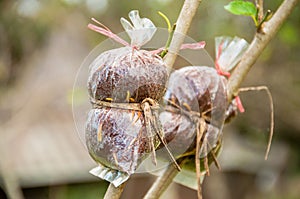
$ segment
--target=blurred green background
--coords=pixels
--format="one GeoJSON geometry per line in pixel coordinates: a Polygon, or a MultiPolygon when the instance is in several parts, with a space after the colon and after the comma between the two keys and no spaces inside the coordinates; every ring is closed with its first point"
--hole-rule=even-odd
{"type": "MultiPolygon", "coordinates": [[[[0,0],[0,188],[0,198],[8,198],[8,194],[14,199],[22,198],[31,199],[51,199],[102,198],[108,184],[92,176],[87,172],[95,165],[88,155],[77,134],[72,115],[70,97],[77,72],[83,60],[94,47],[106,37],[87,29],[90,18],[94,17],[110,28],[115,33],[124,32],[119,22],[120,17],[127,17],[128,12],[133,9],[138,9],[142,17],[150,18],[156,26],[166,28],[165,22],[156,12],[161,11],[169,17],[171,21],[175,22],[184,1],[166,0],[56,0],[51,1],[27,0],[12,1],[0,0]]],[[[224,128],[224,145],[220,160],[222,170],[218,171],[212,166],[211,176],[207,177],[204,183],[204,198],[223,199],[248,198],[297,199],[300,195],[300,73],[300,9],[299,4],[275,37],[264,51],[247,77],[243,86],[267,85],[271,91],[274,99],[275,115],[275,134],[269,160],[263,161],[268,134],[269,118],[269,107],[267,95],[262,92],[248,92],[240,95],[246,110],[224,128]]],[[[207,43],[206,50],[214,58],[214,37],[224,35],[243,37],[250,42],[255,31],[254,25],[250,18],[231,15],[222,8],[230,1],[217,0],[202,2],[190,28],[189,36],[198,41],[203,40],[207,43]]],[[[146,174],[133,176],[126,187],[122,198],[142,198],[155,178],[146,174]]],[[[195,198],[197,192],[173,183],[162,198],[195,198]]],[[[281,1],[265,1],[265,8],[275,11],[281,1]]]]}

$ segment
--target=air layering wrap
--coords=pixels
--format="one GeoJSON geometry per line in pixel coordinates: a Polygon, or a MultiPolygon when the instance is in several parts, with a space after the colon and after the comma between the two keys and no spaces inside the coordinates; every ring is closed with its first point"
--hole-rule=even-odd
{"type": "MultiPolygon", "coordinates": [[[[214,68],[203,66],[187,66],[176,71],[171,74],[167,91],[164,98],[168,106],[176,108],[174,109],[167,109],[159,115],[164,129],[166,140],[172,143],[168,146],[172,149],[181,148],[180,145],[187,146],[185,145],[190,145],[189,149],[186,152],[195,148],[196,124],[200,118],[204,119],[207,124],[207,132],[205,135],[211,150],[214,147],[220,138],[224,121],[226,116],[227,102],[227,80],[222,76],[220,76],[214,68]],[[179,108],[178,112],[174,110],[179,108]],[[185,127],[189,125],[189,129],[185,127]],[[179,84],[175,82],[181,82],[179,84]]],[[[204,146],[202,146],[200,156],[205,157],[208,152],[203,150],[204,146]]]]}
{"type": "Polygon", "coordinates": [[[149,51],[140,49],[140,47],[149,41],[157,29],[149,19],[139,17],[138,11],[135,10],[128,13],[133,25],[125,19],[121,17],[121,22],[131,39],[131,45],[114,34],[107,28],[95,20],[101,27],[89,24],[90,28],[126,46],[119,48],[110,50],[102,53],[91,63],[87,85],[93,109],[89,112],[85,131],[86,145],[91,157],[100,165],[89,172],[118,186],[128,179],[130,175],[134,173],[143,159],[152,153],[155,161],[155,150],[159,144],[158,134],[162,134],[154,127],[158,121],[158,113],[156,113],[157,101],[163,96],[168,76],[168,71],[161,57],[149,51]]]}
{"type": "MultiPolygon", "coordinates": [[[[168,89],[164,97],[165,102],[167,105],[164,111],[160,113],[160,120],[164,129],[166,139],[170,150],[176,154],[176,158],[184,158],[182,166],[182,171],[176,177],[174,181],[190,188],[197,189],[197,181],[195,172],[196,170],[195,159],[200,159],[201,173],[204,174],[208,171],[206,166],[210,165],[215,159],[220,150],[222,142],[222,130],[224,121],[235,115],[236,108],[227,109],[227,79],[223,76],[219,75],[215,68],[204,66],[188,66],[172,72],[168,84],[168,89]],[[198,135],[200,128],[204,130],[198,135]],[[197,151],[197,145],[199,145],[199,151],[197,151]],[[184,151],[181,149],[187,149],[184,151]]],[[[200,180],[204,179],[202,175],[200,180]]],[[[198,172],[197,176],[200,177],[198,172]]]]}
{"type": "Polygon", "coordinates": [[[123,48],[113,49],[100,54],[90,66],[90,75],[88,81],[88,90],[91,98],[98,100],[104,100],[109,97],[114,102],[129,102],[129,100],[136,102],[141,102],[146,98],[150,98],[158,101],[163,95],[165,90],[165,84],[168,78],[168,72],[163,61],[159,56],[155,55],[148,51],[144,50],[133,49],[132,47],[121,47],[123,48]]]}

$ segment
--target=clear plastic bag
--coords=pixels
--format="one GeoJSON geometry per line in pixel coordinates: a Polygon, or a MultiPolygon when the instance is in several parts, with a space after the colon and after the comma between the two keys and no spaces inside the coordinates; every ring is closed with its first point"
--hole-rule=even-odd
{"type": "MultiPolygon", "coordinates": [[[[223,76],[220,76],[214,68],[203,66],[187,66],[172,73],[167,87],[168,89],[164,97],[169,105],[176,104],[175,107],[179,107],[188,113],[193,117],[193,114],[198,114],[199,119],[204,117],[207,121],[207,123],[212,127],[208,127],[205,136],[207,136],[208,144],[210,147],[206,151],[202,149],[200,153],[200,157],[205,157],[210,149],[214,148],[221,135],[222,129],[226,115],[227,101],[226,85],[227,81],[223,76]]],[[[191,129],[195,131],[184,132],[179,128],[176,128],[173,132],[169,126],[168,121],[164,121],[164,117],[162,117],[162,124],[165,125],[166,137],[172,137],[175,139],[187,139],[185,144],[180,140],[181,144],[186,145],[191,142],[195,144],[189,148],[194,149],[196,144],[188,134],[193,134],[195,138],[196,122],[190,122],[191,129]]],[[[181,113],[181,117],[187,117],[187,116],[181,113]]],[[[171,144],[176,143],[174,140],[171,144]]]]}
{"type": "Polygon", "coordinates": [[[224,72],[228,72],[232,70],[240,60],[242,56],[247,49],[249,45],[244,39],[237,37],[232,38],[232,37],[225,36],[215,37],[215,47],[216,61],[220,70],[224,72]]]}
{"type": "Polygon", "coordinates": [[[114,102],[128,102],[129,99],[139,102],[148,97],[156,100],[161,98],[165,89],[165,84],[168,78],[168,71],[162,59],[158,56],[153,55],[151,52],[144,50],[134,50],[130,47],[120,47],[122,48],[113,49],[100,54],[93,62],[90,66],[90,73],[88,81],[88,90],[91,98],[98,100],[104,100],[109,97],[114,102]]]}
{"type": "MultiPolygon", "coordinates": [[[[215,66],[219,74],[228,77],[230,77],[230,71],[235,67],[242,57],[242,56],[248,48],[249,44],[244,39],[237,37],[233,37],[235,38],[224,36],[220,36],[222,37],[216,37],[215,40],[215,51],[216,57],[215,62],[215,66]]],[[[240,99],[237,95],[235,98],[235,102],[232,107],[236,106],[239,110],[240,112],[244,112],[245,111],[242,104],[240,99]]]]}
{"type": "Polygon", "coordinates": [[[125,29],[131,40],[131,46],[135,46],[140,47],[147,43],[149,41],[150,41],[154,34],[156,30],[155,26],[150,19],[146,18],[140,18],[138,10],[131,10],[133,11],[129,12],[129,17],[132,23],[132,24],[127,20],[125,18],[121,18],[120,20],[123,27],[125,29]]]}
{"type": "Polygon", "coordinates": [[[121,38],[113,33],[99,22],[93,20],[102,26],[101,27],[90,24],[89,27],[93,30],[105,35],[126,46],[101,53],[91,64],[89,68],[88,90],[93,108],[90,112],[86,123],[85,134],[86,145],[91,156],[99,165],[99,166],[91,170],[91,173],[118,186],[129,178],[129,176],[135,172],[141,161],[154,152],[154,148],[158,146],[157,135],[146,128],[145,115],[141,107],[144,100],[148,98],[155,101],[160,99],[163,95],[168,77],[168,71],[161,57],[149,51],[140,49],[141,46],[147,43],[151,39],[157,29],[152,22],[146,18],[140,18],[138,11],[134,10],[129,13],[129,17],[132,21],[132,25],[125,19],[121,17],[121,22],[127,33],[132,40],[130,45],[121,38]],[[140,110],[132,109],[132,103],[140,110]],[[98,107],[99,101],[105,103],[98,107]],[[115,107],[121,104],[122,108],[115,107]]]}
{"type": "Polygon", "coordinates": [[[138,113],[137,111],[129,112],[126,110],[110,108],[103,108],[101,109],[92,109],[89,114],[86,129],[86,133],[87,147],[93,159],[111,168],[130,174],[134,173],[139,161],[141,161],[143,155],[150,152],[150,148],[148,142],[148,136],[145,129],[144,119],[143,115],[138,113]]]}

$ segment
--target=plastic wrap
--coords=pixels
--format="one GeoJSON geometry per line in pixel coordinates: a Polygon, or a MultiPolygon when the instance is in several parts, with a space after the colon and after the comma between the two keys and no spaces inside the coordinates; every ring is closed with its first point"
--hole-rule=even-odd
{"type": "Polygon", "coordinates": [[[237,37],[233,37],[235,38],[224,36],[220,36],[222,37],[216,37],[215,40],[215,49],[216,59],[218,63],[219,67],[221,71],[227,72],[231,71],[240,60],[243,54],[247,49],[249,45],[244,39],[237,37]]]}
{"type": "Polygon", "coordinates": [[[165,98],[169,101],[174,101],[177,105],[186,110],[190,109],[194,112],[198,112],[210,118],[210,123],[218,128],[222,126],[225,118],[225,114],[227,103],[227,92],[226,88],[227,80],[222,76],[220,76],[214,68],[203,66],[187,66],[172,73],[167,87],[169,89],[166,91],[165,98]]]}
{"type": "MultiPolygon", "coordinates": [[[[134,173],[140,164],[150,153],[154,153],[159,144],[157,136],[145,123],[151,118],[146,117],[143,107],[151,106],[164,95],[165,85],[168,79],[168,71],[161,57],[158,56],[149,51],[141,50],[140,47],[149,41],[157,29],[149,19],[139,17],[138,11],[134,10],[129,13],[129,17],[133,25],[124,18],[120,19],[122,24],[131,39],[130,45],[117,35],[113,33],[99,22],[93,19],[100,27],[89,23],[89,27],[93,30],[107,36],[126,46],[119,48],[103,52],[93,61],[89,67],[89,76],[87,85],[89,94],[93,109],[89,112],[85,130],[85,135],[86,145],[90,156],[100,165],[89,172],[118,186],[127,180],[130,175],[134,173]],[[132,110],[132,103],[136,104],[132,110]]],[[[151,108],[147,107],[147,115],[151,115],[151,108]]],[[[153,125],[153,121],[149,126],[153,125]]]]}
{"type": "MultiPolygon", "coordinates": [[[[182,171],[176,175],[176,176],[173,181],[182,185],[190,188],[196,190],[198,189],[196,170],[195,163],[195,156],[188,156],[185,160],[185,162],[182,167],[182,171]]],[[[214,148],[207,154],[208,164],[209,165],[211,165],[214,161],[212,153],[215,155],[213,156],[218,156],[222,148],[222,141],[220,140],[214,148]]],[[[202,158],[201,160],[200,158],[200,162],[201,168],[200,166],[201,172],[202,174],[200,179],[201,183],[202,183],[205,177],[206,172],[204,164],[204,158],[202,158]]]]}
{"type": "Polygon", "coordinates": [[[136,111],[130,112],[126,110],[111,108],[103,108],[101,109],[92,109],[89,114],[86,127],[86,135],[87,147],[92,158],[97,162],[101,162],[104,166],[130,174],[134,173],[138,165],[145,155],[146,155],[150,152],[149,139],[145,127],[143,115],[136,111]]]}
{"type": "Polygon", "coordinates": [[[154,34],[156,30],[156,28],[152,21],[147,18],[140,18],[138,10],[133,10],[129,13],[129,17],[132,23],[132,26],[129,21],[123,18],[120,20],[123,27],[125,29],[131,40],[131,46],[137,46],[139,47],[145,44],[149,41],[150,41],[154,34]]]}
{"type": "MultiPolygon", "coordinates": [[[[163,127],[163,129],[165,134],[164,136],[170,150],[176,159],[180,158],[185,152],[192,150],[195,146],[195,135],[196,127],[192,121],[186,116],[180,113],[174,113],[170,111],[164,111],[160,113],[160,121],[163,127]]],[[[166,154],[163,154],[158,157],[160,158],[164,157],[166,160],[166,154]]]]}
{"type": "Polygon", "coordinates": [[[184,163],[182,167],[184,173],[179,173],[175,180],[177,182],[188,187],[196,189],[197,187],[197,180],[195,172],[195,158],[200,158],[201,172],[206,173],[204,159],[208,157],[208,164],[212,164],[213,160],[211,153],[218,154],[222,141],[221,131],[226,117],[227,101],[227,92],[226,87],[227,81],[225,77],[219,75],[217,71],[213,68],[204,66],[189,66],[180,69],[172,73],[169,80],[166,93],[164,98],[167,105],[179,110],[180,111],[174,111],[172,109],[167,109],[160,114],[160,119],[165,131],[165,137],[171,149],[187,149],[182,154],[175,157],[185,157],[184,163]],[[196,138],[198,122],[200,122],[200,118],[205,120],[205,131],[201,139],[201,143],[196,143],[196,138]],[[195,149],[197,144],[201,144],[199,154],[200,157],[196,157],[195,149]],[[194,120],[196,115],[198,119],[194,120]]]}
{"type": "MultiPolygon", "coordinates": [[[[244,39],[237,37],[232,38],[230,37],[222,36],[220,37],[216,37],[215,40],[215,53],[216,55],[215,66],[219,74],[228,77],[230,77],[230,71],[235,67],[242,57],[242,56],[247,49],[249,45],[244,39]]],[[[238,108],[240,112],[244,112],[245,111],[242,104],[240,99],[238,95],[235,98],[235,103],[231,103],[230,107],[231,111],[231,116],[232,116],[236,115],[236,111],[238,108]]],[[[229,117],[226,121],[226,122],[229,121],[229,117]]]]}
{"type": "Polygon", "coordinates": [[[90,66],[90,73],[88,81],[88,90],[91,98],[98,100],[104,100],[107,98],[111,98],[113,102],[128,102],[129,97],[136,102],[141,102],[144,98],[159,99],[163,96],[165,88],[165,84],[168,78],[168,71],[162,59],[158,56],[154,55],[148,51],[132,49],[131,47],[124,47],[107,51],[101,54],[94,60],[90,66]]]}
{"type": "Polygon", "coordinates": [[[117,187],[129,179],[130,175],[127,173],[117,170],[112,169],[108,167],[104,166],[100,164],[99,165],[91,170],[90,169],[90,173],[102,179],[112,183],[115,187],[117,187]]]}

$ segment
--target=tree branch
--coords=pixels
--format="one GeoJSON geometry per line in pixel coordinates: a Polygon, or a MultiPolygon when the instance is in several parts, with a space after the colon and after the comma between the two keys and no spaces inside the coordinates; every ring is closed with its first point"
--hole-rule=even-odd
{"type": "Polygon", "coordinates": [[[261,31],[257,32],[252,42],[247,50],[244,54],[241,60],[233,72],[228,82],[228,96],[230,102],[233,97],[237,95],[239,87],[254,63],[267,45],[270,41],[275,35],[278,31],[280,27],[292,11],[294,7],[295,7],[299,0],[285,0],[280,6],[276,12],[270,20],[262,25],[261,31]]]}
{"type": "MultiPolygon", "coordinates": [[[[285,0],[278,9],[274,15],[269,22],[264,23],[260,32],[257,32],[251,44],[248,49],[243,56],[240,62],[234,71],[229,80],[228,85],[228,91],[229,101],[231,101],[234,96],[237,95],[239,87],[242,82],[246,76],[251,67],[255,62],[258,57],[269,42],[275,35],[279,29],[282,24],[286,19],[298,2],[298,0],[285,0]]],[[[177,22],[177,26],[175,30],[175,34],[171,43],[170,47],[170,51],[166,57],[165,61],[168,67],[172,67],[174,63],[179,49],[184,39],[184,35],[186,34],[189,27],[192,19],[199,5],[200,1],[196,0],[186,0],[179,17],[177,22]]],[[[172,181],[174,177],[179,173],[173,166],[174,165],[169,165],[164,172],[156,181],[143,199],[147,199],[158,198],[162,194],[172,181]]],[[[260,6],[262,6],[263,1],[261,0],[259,2],[260,6]]]]}
{"type": "Polygon", "coordinates": [[[172,41],[171,42],[168,53],[165,58],[165,63],[168,67],[172,68],[173,65],[175,61],[180,48],[184,41],[185,36],[189,28],[193,18],[198,8],[201,1],[202,0],[185,0],[184,4],[182,8],[179,16],[176,23],[176,26],[172,41]]]}
{"type": "MultiPolygon", "coordinates": [[[[192,20],[197,10],[201,0],[185,0],[179,16],[176,23],[176,26],[172,40],[169,47],[169,51],[165,58],[165,64],[171,69],[175,61],[180,48],[184,41],[185,36],[190,26],[192,20]]],[[[174,169],[173,165],[170,165],[166,171],[161,177],[157,179],[152,188],[151,188],[145,198],[151,198],[150,195],[155,195],[160,196],[163,192],[169,185],[178,172],[177,169],[174,169]],[[156,184],[163,189],[155,190],[157,189],[156,184]],[[167,181],[171,181],[168,184],[167,181]],[[163,186],[160,184],[163,183],[163,186]],[[173,173],[173,175],[170,174],[173,173]],[[165,186],[165,188],[162,187],[165,186]]],[[[106,192],[104,199],[119,199],[123,191],[124,183],[117,188],[110,184],[106,192]]]]}
{"type": "MultiPolygon", "coordinates": [[[[176,27],[174,33],[169,49],[168,53],[165,58],[165,62],[167,66],[171,69],[175,61],[180,48],[184,41],[185,36],[189,28],[193,18],[196,13],[199,6],[201,0],[185,0],[179,16],[176,23],[176,27]]],[[[172,165],[169,165],[165,170],[161,176],[159,177],[148,191],[144,198],[145,199],[150,199],[159,198],[161,195],[170,184],[173,180],[174,177],[178,174],[178,170],[172,165]]]]}
{"type": "Polygon", "coordinates": [[[170,164],[165,170],[162,175],[157,178],[157,179],[148,191],[146,195],[145,194],[144,199],[156,199],[160,197],[169,186],[172,182],[175,177],[179,172],[177,168],[175,168],[173,164],[170,164]]]}
{"type": "Polygon", "coordinates": [[[121,184],[120,186],[116,187],[111,183],[110,184],[105,194],[104,199],[118,199],[120,198],[125,186],[125,183],[121,184]]]}

